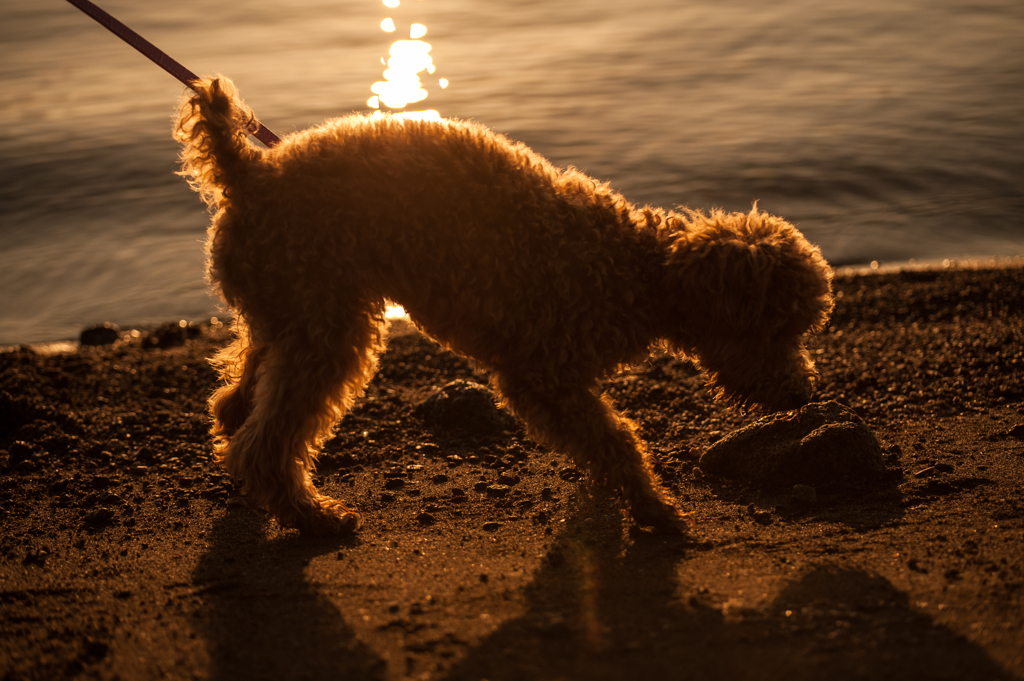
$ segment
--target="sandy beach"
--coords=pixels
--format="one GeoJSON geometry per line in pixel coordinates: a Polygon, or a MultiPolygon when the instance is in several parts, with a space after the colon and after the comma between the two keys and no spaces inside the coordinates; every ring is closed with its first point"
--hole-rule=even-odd
{"type": "Polygon", "coordinates": [[[591,491],[568,461],[531,441],[518,424],[469,412],[437,414],[421,405],[436,391],[457,378],[487,384],[487,376],[402,323],[395,324],[378,376],[326,446],[316,477],[321,490],[355,504],[366,516],[362,531],[344,539],[309,538],[280,528],[247,504],[212,459],[204,406],[215,379],[206,359],[228,338],[225,326],[204,324],[141,330],[109,345],[38,349],[23,347],[0,353],[0,679],[538,679],[1022,679],[1024,671],[1024,266],[1015,265],[838,275],[837,305],[829,328],[810,342],[822,376],[815,401],[834,400],[855,410],[881,443],[888,473],[872,484],[812,490],[768,489],[703,473],[697,463],[706,447],[757,418],[713,402],[693,365],[665,355],[606,381],[614,403],[639,422],[665,482],[697,523],[690,536],[667,536],[636,528],[605,495],[591,491]]]}

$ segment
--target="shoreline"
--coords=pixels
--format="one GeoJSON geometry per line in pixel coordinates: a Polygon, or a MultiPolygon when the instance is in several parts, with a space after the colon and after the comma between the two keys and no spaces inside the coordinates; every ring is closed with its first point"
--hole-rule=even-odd
{"type": "Polygon", "coordinates": [[[366,516],[363,530],[345,539],[310,538],[282,530],[248,505],[211,458],[204,403],[215,379],[205,359],[227,338],[225,327],[160,340],[152,329],[119,343],[46,355],[21,347],[0,353],[0,465],[0,678],[243,678],[494,679],[673,677],[683,668],[691,678],[1024,678],[1024,260],[1008,266],[836,273],[837,306],[829,327],[809,344],[823,376],[815,400],[835,400],[854,409],[879,439],[895,477],[872,486],[820,491],[809,505],[790,494],[700,474],[695,461],[712,442],[758,418],[713,403],[692,365],[663,355],[604,382],[611,399],[633,419],[658,460],[658,473],[698,523],[691,537],[672,538],[636,529],[605,496],[591,492],[568,461],[529,440],[520,427],[484,427],[474,421],[432,422],[417,406],[452,379],[486,382],[486,376],[408,328],[393,335],[369,390],[326,443],[315,481],[323,491],[354,503],[366,516]]]}
{"type": "MultiPolygon", "coordinates": [[[[888,274],[917,271],[946,271],[954,269],[994,269],[1020,267],[1024,266],[1024,255],[1019,256],[951,258],[884,262],[875,261],[835,266],[834,271],[837,276],[888,274]]],[[[0,343],[0,353],[15,351],[26,346],[37,353],[48,354],[77,351],[79,341],[75,338],[67,338],[23,343],[0,343]]],[[[106,320],[92,325],[114,324],[125,333],[147,333],[155,329],[174,322],[143,324],[126,323],[122,326],[120,322],[106,320]]],[[[209,318],[197,318],[181,320],[191,325],[203,325],[219,319],[217,315],[209,318]]],[[[404,315],[390,316],[392,311],[389,307],[389,319],[401,319],[404,315]]]]}

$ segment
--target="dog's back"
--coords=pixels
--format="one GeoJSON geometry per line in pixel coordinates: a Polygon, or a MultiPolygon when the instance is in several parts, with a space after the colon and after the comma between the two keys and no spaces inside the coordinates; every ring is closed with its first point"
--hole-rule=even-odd
{"type": "MultiPolygon", "coordinates": [[[[234,307],[258,309],[261,316],[277,309],[283,319],[312,299],[338,310],[395,300],[434,337],[490,366],[527,361],[544,344],[544,356],[586,365],[586,371],[607,370],[645,354],[651,336],[644,302],[655,299],[662,249],[656,228],[634,227],[636,208],[615,191],[571,168],[562,172],[531,150],[477,124],[460,121],[420,121],[350,116],[295,134],[270,151],[243,147],[231,161],[232,172],[206,173],[218,183],[205,194],[220,197],[211,237],[211,277],[234,307]],[[592,353],[580,347],[580,337],[593,338],[592,353]]],[[[236,103],[236,114],[215,119],[236,129],[201,133],[228,141],[205,146],[231,150],[250,115],[236,103]]]]}

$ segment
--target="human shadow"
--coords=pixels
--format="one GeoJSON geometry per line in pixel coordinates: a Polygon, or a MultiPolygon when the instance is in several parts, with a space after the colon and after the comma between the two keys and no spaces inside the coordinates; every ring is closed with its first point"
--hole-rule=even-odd
{"type": "Polygon", "coordinates": [[[857,569],[821,564],[794,578],[766,608],[731,608],[706,594],[680,587],[677,578],[678,565],[708,548],[639,531],[624,540],[618,514],[606,508],[603,513],[592,507],[571,518],[526,591],[526,612],[496,629],[447,672],[446,680],[588,679],[819,679],[908,678],[1009,679],[1013,678],[977,646],[912,607],[907,596],[882,577],[857,569]]]}
{"type": "Polygon", "coordinates": [[[258,514],[230,510],[212,524],[209,550],[203,555],[192,575],[200,603],[197,613],[211,660],[210,678],[217,680],[233,679],[258,680],[349,678],[370,680],[384,678],[387,664],[356,638],[338,607],[312,586],[303,571],[312,558],[343,548],[344,541],[290,535],[270,540],[264,533],[265,522],[258,514]]]}

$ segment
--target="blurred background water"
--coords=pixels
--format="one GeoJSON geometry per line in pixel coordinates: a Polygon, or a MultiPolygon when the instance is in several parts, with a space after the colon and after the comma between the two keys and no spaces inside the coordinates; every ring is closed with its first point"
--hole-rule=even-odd
{"type": "MultiPolygon", "coordinates": [[[[281,135],[351,111],[364,111],[390,45],[413,21],[425,25],[437,73],[422,76],[431,97],[417,105],[450,116],[475,119],[524,142],[561,166],[572,164],[606,181],[637,203],[748,210],[752,202],[797,224],[834,265],[1024,256],[1024,4],[1018,0],[577,0],[405,0],[395,9],[376,0],[101,0],[101,6],[197,73],[229,74],[266,125],[281,135]],[[383,33],[379,23],[391,16],[397,32],[383,33]],[[452,84],[442,92],[435,83],[442,76],[452,84]]],[[[82,326],[107,320],[127,326],[218,314],[203,279],[202,242],[208,215],[175,171],[176,150],[169,125],[183,86],[62,0],[0,0],[0,345],[74,338],[82,326]]]]}

